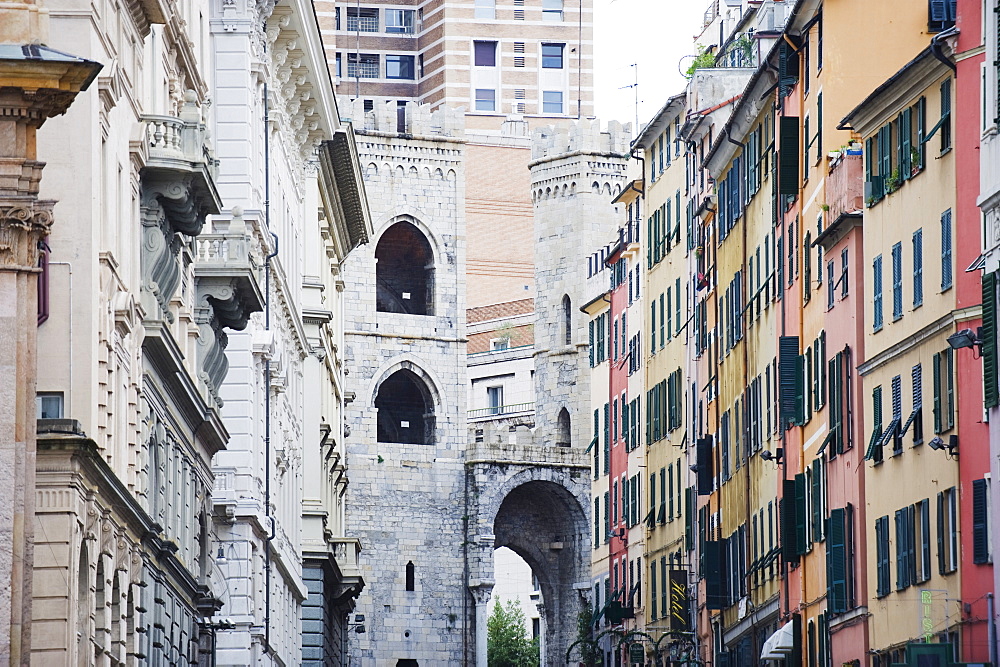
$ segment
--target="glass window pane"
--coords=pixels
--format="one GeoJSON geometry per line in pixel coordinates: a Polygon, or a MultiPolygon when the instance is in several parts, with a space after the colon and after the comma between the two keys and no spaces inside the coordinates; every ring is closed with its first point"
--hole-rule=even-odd
{"type": "Polygon", "coordinates": [[[412,34],[414,31],[414,10],[388,9],[385,12],[385,32],[399,34],[412,34]]]}
{"type": "Polygon", "coordinates": [[[496,111],[496,100],[495,102],[496,92],[492,89],[476,89],[475,110],[480,111],[496,111]]]}
{"type": "Polygon", "coordinates": [[[350,31],[367,32],[379,32],[379,26],[378,9],[367,8],[347,7],[347,28],[350,31]]]}
{"type": "Polygon", "coordinates": [[[563,113],[563,93],[560,91],[543,91],[543,113],[563,113]]]}
{"type": "Polygon", "coordinates": [[[548,21],[558,22],[563,20],[563,0],[543,0],[543,20],[548,21]]]}
{"type": "Polygon", "coordinates": [[[474,65],[480,67],[496,67],[496,41],[474,41],[474,65]]]}
{"type": "Polygon", "coordinates": [[[386,77],[392,79],[414,79],[414,56],[404,55],[386,55],[386,77]]]}
{"type": "Polygon", "coordinates": [[[542,68],[563,69],[563,54],[564,44],[542,44],[542,68]]]}

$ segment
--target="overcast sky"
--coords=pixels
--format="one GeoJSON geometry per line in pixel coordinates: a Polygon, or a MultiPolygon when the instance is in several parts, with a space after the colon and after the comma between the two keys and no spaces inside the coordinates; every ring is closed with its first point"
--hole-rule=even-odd
{"type": "Polygon", "coordinates": [[[638,73],[638,121],[641,128],[669,97],[682,91],[686,82],[678,67],[681,60],[695,52],[694,38],[708,4],[708,0],[594,0],[595,18],[595,95],[596,115],[603,121],[615,119],[623,123],[636,121],[636,90],[626,87],[634,84],[638,73]]]}

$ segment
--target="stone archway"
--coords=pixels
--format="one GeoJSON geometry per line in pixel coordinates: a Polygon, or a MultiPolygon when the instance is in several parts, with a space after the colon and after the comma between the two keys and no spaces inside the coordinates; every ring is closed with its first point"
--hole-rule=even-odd
{"type": "Polygon", "coordinates": [[[472,476],[471,498],[475,499],[474,521],[470,525],[470,586],[476,602],[476,626],[477,665],[485,665],[485,623],[488,599],[493,585],[493,550],[505,546],[519,555],[531,568],[538,581],[542,599],[539,608],[544,639],[542,664],[563,664],[567,647],[574,641],[583,600],[589,593],[591,547],[588,511],[590,500],[589,459],[583,450],[524,445],[513,448],[500,445],[485,447],[479,443],[479,455],[469,465],[472,476]]]}

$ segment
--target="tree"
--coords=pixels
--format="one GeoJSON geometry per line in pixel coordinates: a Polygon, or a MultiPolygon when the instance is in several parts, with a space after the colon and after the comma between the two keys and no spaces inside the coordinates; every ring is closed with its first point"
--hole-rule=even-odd
{"type": "Polygon", "coordinates": [[[539,667],[539,645],[537,639],[528,639],[526,627],[526,618],[519,601],[515,599],[508,600],[504,606],[498,597],[487,623],[488,661],[489,667],[539,667]]]}
{"type": "Polygon", "coordinates": [[[578,663],[587,667],[594,667],[600,664],[601,652],[597,643],[593,638],[593,610],[589,604],[585,604],[583,609],[578,616],[577,636],[573,646],[570,650],[570,654],[578,650],[578,663]]]}

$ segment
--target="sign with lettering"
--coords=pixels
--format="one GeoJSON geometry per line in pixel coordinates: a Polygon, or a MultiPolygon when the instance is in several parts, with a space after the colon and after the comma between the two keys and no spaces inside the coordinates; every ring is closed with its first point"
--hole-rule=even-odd
{"type": "Polygon", "coordinates": [[[631,664],[644,664],[645,660],[645,653],[643,645],[640,643],[632,643],[629,647],[629,656],[631,664]]]}
{"type": "Polygon", "coordinates": [[[687,570],[674,569],[669,571],[669,615],[670,627],[672,631],[690,631],[689,601],[687,587],[687,570]]]}

